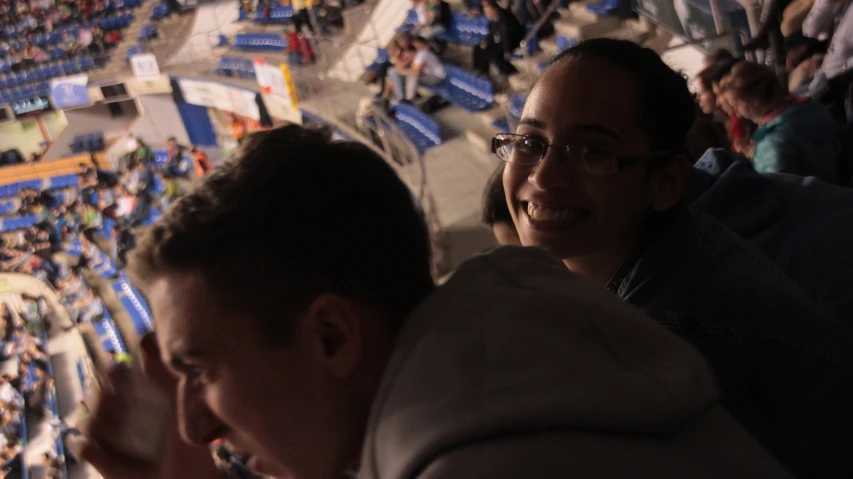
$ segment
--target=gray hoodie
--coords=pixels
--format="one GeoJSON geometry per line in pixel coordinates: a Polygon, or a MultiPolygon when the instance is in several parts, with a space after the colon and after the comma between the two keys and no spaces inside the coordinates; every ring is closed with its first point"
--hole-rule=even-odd
{"type": "Polygon", "coordinates": [[[792,478],[718,405],[718,395],[708,365],[691,346],[609,292],[575,276],[543,250],[507,246],[465,262],[458,272],[413,312],[401,329],[368,422],[359,477],[372,479],[433,478],[583,478],[592,477],[707,478],[792,478]]]}

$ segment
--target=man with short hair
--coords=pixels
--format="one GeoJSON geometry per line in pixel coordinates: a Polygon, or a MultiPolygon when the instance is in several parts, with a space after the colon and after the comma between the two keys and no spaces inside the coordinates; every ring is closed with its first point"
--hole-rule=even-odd
{"type": "Polygon", "coordinates": [[[510,478],[621,477],[640,468],[657,478],[791,477],[718,406],[711,373],[695,351],[636,310],[575,276],[541,249],[505,248],[469,261],[440,289],[432,283],[428,232],[406,186],[385,161],[362,144],[330,141],[327,135],[293,125],[253,135],[233,159],[219,166],[157,221],[134,252],[130,272],[149,300],[158,332],[143,339],[143,370],[166,389],[175,406],[181,438],[197,447],[182,444],[173,423],[162,453],[148,462],[119,452],[116,434],[136,434],[126,429],[128,417],[140,413],[121,394],[131,380],[126,368],[112,371],[84,434],[88,441],[80,452],[107,479],[197,479],[218,477],[208,446],[220,438],[254,470],[277,478],[338,479],[356,471],[362,478],[510,478]]]}

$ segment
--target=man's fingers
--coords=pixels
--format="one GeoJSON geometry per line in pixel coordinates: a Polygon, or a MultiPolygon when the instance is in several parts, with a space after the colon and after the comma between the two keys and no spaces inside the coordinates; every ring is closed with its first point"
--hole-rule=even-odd
{"type": "Polygon", "coordinates": [[[152,332],[145,335],[140,342],[142,364],[142,368],[146,376],[166,391],[171,393],[175,390],[176,379],[172,373],[168,370],[162,360],[159,347],[157,343],[156,334],[152,332]]]}

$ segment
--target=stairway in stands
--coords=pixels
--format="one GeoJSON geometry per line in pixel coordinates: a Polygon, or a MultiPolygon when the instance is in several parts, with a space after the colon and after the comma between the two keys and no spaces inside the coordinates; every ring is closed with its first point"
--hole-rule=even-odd
{"type": "Polygon", "coordinates": [[[167,59],[177,51],[188,39],[195,17],[195,9],[183,12],[174,12],[162,19],[155,21],[151,19],[152,9],[160,2],[156,0],[147,0],[137,12],[135,21],[125,30],[123,39],[119,44],[105,67],[91,74],[90,81],[104,81],[119,78],[131,73],[127,59],[129,49],[143,43],[147,52],[155,53],[162,70],[167,59]],[[140,42],[138,39],[140,32],[144,26],[152,23],[156,25],[158,33],[157,38],[140,42]]]}

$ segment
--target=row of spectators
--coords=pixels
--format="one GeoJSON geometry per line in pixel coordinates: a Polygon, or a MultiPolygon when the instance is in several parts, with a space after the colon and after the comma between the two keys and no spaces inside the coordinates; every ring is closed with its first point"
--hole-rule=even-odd
{"type": "MultiPolygon", "coordinates": [[[[0,358],[8,372],[10,362],[18,362],[13,369],[17,374],[5,373],[0,378],[0,452],[4,463],[4,472],[8,474],[14,471],[19,475],[27,466],[20,455],[21,447],[29,439],[21,432],[27,430],[25,422],[29,419],[50,426],[61,423],[57,415],[55,382],[51,375],[51,367],[45,345],[48,327],[46,318],[48,307],[44,298],[21,295],[23,308],[16,314],[12,307],[4,303],[0,309],[0,330],[2,334],[0,358]]],[[[44,478],[65,479],[64,451],[54,449],[43,454],[44,478]]],[[[51,429],[51,434],[59,435],[61,431],[51,429]]]]}
{"type": "MultiPolygon", "coordinates": [[[[121,41],[122,37],[120,29],[116,28],[106,31],[97,25],[81,26],[76,36],[68,31],[63,32],[61,42],[55,47],[62,51],[61,59],[81,55],[93,55],[98,57],[116,46],[121,41]]],[[[9,63],[12,72],[17,72],[39,64],[47,63],[58,58],[56,52],[40,46],[35,45],[25,40],[22,48],[19,49],[11,46],[7,41],[0,41],[0,58],[9,63]]]]}

